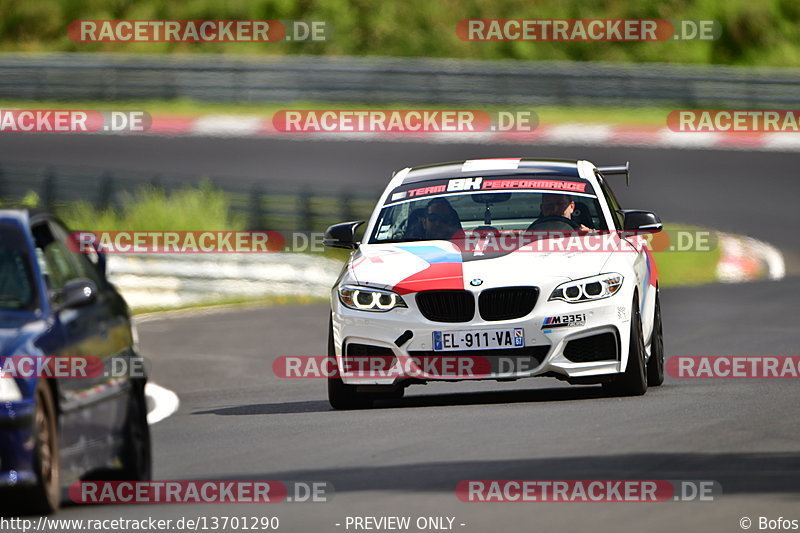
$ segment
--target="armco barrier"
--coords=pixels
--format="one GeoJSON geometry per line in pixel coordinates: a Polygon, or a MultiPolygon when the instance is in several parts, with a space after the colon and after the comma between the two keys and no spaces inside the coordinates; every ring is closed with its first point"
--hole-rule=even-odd
{"type": "Polygon", "coordinates": [[[246,103],[306,100],[370,103],[589,105],[660,106],[692,107],[791,108],[800,105],[800,69],[789,69],[691,65],[570,62],[494,61],[406,58],[377,58],[312,56],[150,55],[87,53],[60,53],[56,54],[0,54],[0,98],[86,100],[121,100],[186,98],[209,101],[246,103]]]}
{"type": "Polygon", "coordinates": [[[305,254],[275,253],[271,254],[165,254],[115,255],[108,258],[108,273],[110,281],[120,290],[130,306],[134,309],[180,306],[235,299],[249,299],[277,295],[287,295],[327,297],[341,269],[341,262],[317,255],[305,254]]]}

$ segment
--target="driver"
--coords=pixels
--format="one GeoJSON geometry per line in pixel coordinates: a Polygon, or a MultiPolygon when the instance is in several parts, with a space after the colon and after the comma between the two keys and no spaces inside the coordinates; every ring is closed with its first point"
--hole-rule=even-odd
{"type": "MultiPolygon", "coordinates": [[[[571,199],[569,195],[563,194],[543,194],[540,206],[541,217],[548,217],[557,216],[572,220],[572,214],[575,208],[575,202],[571,199]]],[[[580,223],[577,229],[583,232],[588,232],[593,230],[580,223]]]]}
{"type": "Polygon", "coordinates": [[[422,224],[425,231],[425,235],[428,239],[439,240],[447,240],[453,237],[455,233],[462,230],[458,214],[448,201],[444,198],[433,198],[427,205],[422,224]]]}

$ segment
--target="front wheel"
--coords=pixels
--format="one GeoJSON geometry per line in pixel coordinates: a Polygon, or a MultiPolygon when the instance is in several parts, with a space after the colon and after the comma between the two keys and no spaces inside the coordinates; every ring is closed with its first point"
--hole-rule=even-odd
{"type": "MultiPolygon", "coordinates": [[[[366,394],[357,392],[355,386],[345,384],[340,377],[329,377],[327,380],[328,397],[330,405],[335,409],[343,410],[364,409],[371,408],[373,404],[373,398],[366,394]]],[[[332,327],[332,320],[329,324],[328,349],[328,357],[333,359],[329,368],[337,368],[335,350],[332,327]]]]}
{"type": "Polygon", "coordinates": [[[648,383],[646,372],[646,364],[645,360],[646,354],[642,329],[638,295],[635,295],[633,301],[631,313],[631,327],[628,360],[625,372],[618,375],[611,382],[604,384],[604,388],[612,395],[621,396],[636,396],[643,395],[647,391],[648,383]]]}
{"type": "Polygon", "coordinates": [[[34,455],[34,462],[37,480],[37,484],[34,488],[26,506],[31,512],[38,514],[49,514],[57,510],[60,505],[60,459],[55,401],[51,387],[43,380],[38,381],[35,396],[36,403],[34,419],[35,442],[34,455]]]}
{"type": "Polygon", "coordinates": [[[328,397],[330,405],[335,409],[343,410],[366,409],[371,408],[373,404],[372,398],[363,393],[358,393],[355,386],[344,384],[341,378],[328,378],[328,397]]]}
{"type": "Polygon", "coordinates": [[[124,480],[135,481],[150,481],[152,477],[151,443],[149,427],[147,420],[147,409],[143,383],[133,382],[130,392],[128,411],[124,433],[125,440],[123,445],[122,462],[122,475],[124,480]]]}

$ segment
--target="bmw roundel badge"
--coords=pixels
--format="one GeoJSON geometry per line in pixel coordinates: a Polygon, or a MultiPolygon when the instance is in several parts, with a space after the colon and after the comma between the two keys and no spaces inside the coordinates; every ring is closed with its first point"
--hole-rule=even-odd
{"type": "Polygon", "coordinates": [[[483,281],[482,279],[477,278],[470,281],[470,285],[474,286],[478,286],[482,285],[483,281]]]}

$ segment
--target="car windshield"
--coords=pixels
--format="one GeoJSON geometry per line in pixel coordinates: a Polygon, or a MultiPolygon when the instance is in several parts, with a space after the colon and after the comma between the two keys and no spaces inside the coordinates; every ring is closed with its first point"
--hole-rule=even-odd
{"type": "Polygon", "coordinates": [[[31,270],[30,260],[22,231],[18,226],[6,223],[0,223],[0,310],[33,310],[36,305],[36,293],[31,270]]]}
{"type": "Polygon", "coordinates": [[[587,182],[573,178],[526,178],[516,176],[510,179],[473,178],[445,180],[434,183],[416,183],[411,187],[401,187],[389,194],[386,204],[381,211],[369,243],[397,242],[453,238],[460,232],[491,230],[508,231],[541,231],[603,230],[607,228],[597,197],[585,191],[591,186],[587,182]],[[478,191],[446,191],[464,186],[464,180],[482,180],[466,184],[478,191]],[[536,189],[547,186],[548,190],[536,189]],[[523,190],[526,185],[531,190],[523,190]]]}

